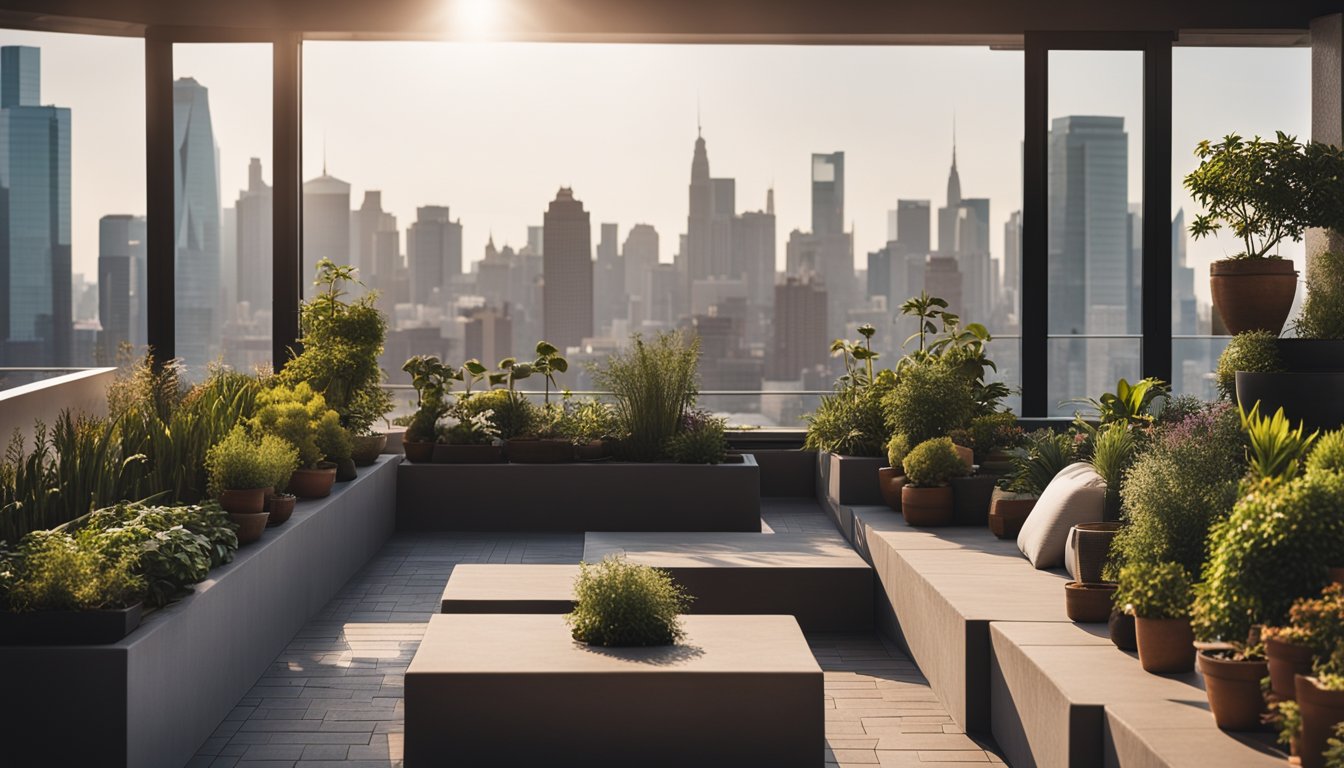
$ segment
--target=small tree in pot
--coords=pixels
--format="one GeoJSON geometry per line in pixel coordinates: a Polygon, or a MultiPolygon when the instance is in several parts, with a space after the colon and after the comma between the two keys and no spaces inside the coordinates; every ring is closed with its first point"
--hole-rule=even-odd
{"type": "Polygon", "coordinates": [[[953,495],[949,483],[951,479],[967,472],[965,465],[955,449],[950,438],[942,437],[920,443],[906,455],[903,463],[909,482],[902,490],[902,514],[910,525],[926,526],[949,525],[953,519],[953,495]]]}
{"type": "Polygon", "coordinates": [[[1142,668],[1151,673],[1162,674],[1188,672],[1194,669],[1195,655],[1194,638],[1190,623],[1191,587],[1188,572],[1178,563],[1133,563],[1121,569],[1115,601],[1135,616],[1138,651],[1142,668]]]}
{"type": "MultiPolygon", "coordinates": [[[[259,448],[258,442],[251,439],[242,427],[236,427],[224,439],[209,450],[206,456],[206,465],[208,476],[208,492],[219,500],[221,506],[239,528],[239,544],[246,544],[258,540],[266,525],[269,515],[264,508],[268,488],[275,474],[274,469],[268,465],[259,448]]],[[[280,439],[268,435],[272,441],[280,439]]]]}
{"type": "Polygon", "coordinates": [[[324,398],[304,382],[292,388],[277,385],[261,392],[257,399],[258,408],[250,423],[252,431],[257,434],[271,434],[286,440],[299,452],[299,467],[291,476],[289,490],[301,498],[321,498],[329,494],[336,478],[335,460],[349,459],[351,448],[349,433],[340,425],[339,414],[326,407],[324,398]]]}

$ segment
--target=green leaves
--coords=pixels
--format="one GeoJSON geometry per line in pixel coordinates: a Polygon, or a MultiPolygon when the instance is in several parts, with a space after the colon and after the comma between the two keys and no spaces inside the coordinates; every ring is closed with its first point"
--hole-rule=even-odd
{"type": "Polygon", "coordinates": [[[1114,597],[1115,605],[1125,607],[1136,617],[1148,619],[1177,619],[1189,616],[1192,602],[1192,587],[1189,574],[1181,564],[1173,562],[1143,562],[1126,565],[1120,571],[1119,586],[1114,597]]]}
{"type": "Polygon", "coordinates": [[[1303,458],[1319,434],[1319,430],[1304,436],[1304,424],[1300,422],[1295,430],[1280,407],[1272,417],[1261,416],[1259,412],[1260,404],[1257,400],[1249,413],[1240,408],[1242,428],[1246,433],[1249,444],[1248,463],[1251,477],[1256,480],[1278,481],[1291,479],[1297,475],[1303,458]]]}
{"type": "Polygon", "coordinates": [[[1120,422],[1136,426],[1140,426],[1152,423],[1154,419],[1153,408],[1159,400],[1169,397],[1170,387],[1159,379],[1149,377],[1132,385],[1123,378],[1119,380],[1114,393],[1104,393],[1098,398],[1079,399],[1072,402],[1089,406],[1103,425],[1120,422]]]}
{"type": "Polygon", "coordinates": [[[957,452],[951,439],[946,436],[920,442],[903,457],[902,464],[911,484],[917,487],[930,487],[946,485],[951,478],[967,474],[968,468],[957,452]]]}
{"type": "Polygon", "coordinates": [[[672,579],[667,572],[629,562],[623,558],[609,557],[598,564],[580,563],[580,573],[575,582],[575,608],[565,616],[575,640],[597,646],[654,646],[671,644],[685,637],[679,618],[692,600],[672,579]]]}

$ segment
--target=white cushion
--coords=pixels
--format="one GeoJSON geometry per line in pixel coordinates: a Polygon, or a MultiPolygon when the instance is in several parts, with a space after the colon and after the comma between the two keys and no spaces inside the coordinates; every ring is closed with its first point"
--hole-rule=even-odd
{"type": "Polygon", "coordinates": [[[1067,540],[1072,526],[1083,523],[1101,522],[1104,516],[1105,482],[1089,464],[1080,462],[1067,466],[1049,483],[1024,523],[1017,539],[1018,547],[1036,569],[1045,569],[1064,565],[1067,540]]]}

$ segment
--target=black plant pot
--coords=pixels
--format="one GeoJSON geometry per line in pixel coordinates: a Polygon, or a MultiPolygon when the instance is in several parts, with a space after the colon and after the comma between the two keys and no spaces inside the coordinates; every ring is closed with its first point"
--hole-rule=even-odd
{"type": "Polygon", "coordinates": [[[978,474],[969,476],[953,478],[950,482],[953,491],[954,503],[954,525],[965,526],[983,526],[987,524],[989,511],[997,476],[985,474],[978,474]]]}
{"type": "Polygon", "coordinates": [[[1281,407],[1291,423],[1304,422],[1307,431],[1336,429],[1344,422],[1344,372],[1263,373],[1238,371],[1236,375],[1236,392],[1238,400],[1248,412],[1256,402],[1260,403],[1259,413],[1264,416],[1272,415],[1281,407]]]}
{"type": "Polygon", "coordinates": [[[1136,626],[1134,616],[1124,613],[1115,610],[1111,615],[1108,625],[1110,638],[1115,646],[1122,651],[1137,652],[1136,626]]]}
{"type": "Polygon", "coordinates": [[[354,480],[357,475],[357,470],[356,465],[352,458],[346,458],[335,462],[337,470],[336,482],[346,482],[354,480]]]}
{"type": "Polygon", "coordinates": [[[1280,338],[1275,342],[1285,371],[1296,373],[1335,373],[1344,372],[1344,339],[1322,339],[1280,338]]]}

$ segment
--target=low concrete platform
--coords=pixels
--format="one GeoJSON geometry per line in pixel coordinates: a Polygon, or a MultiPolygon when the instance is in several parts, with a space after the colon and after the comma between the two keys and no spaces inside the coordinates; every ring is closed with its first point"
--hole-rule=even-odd
{"type": "Polygon", "coordinates": [[[492,614],[563,614],[572,610],[574,603],[574,582],[579,572],[579,565],[519,564],[465,564],[454,567],[443,592],[441,603],[441,613],[492,614]]]}
{"type": "Polygon", "coordinates": [[[405,764],[410,768],[440,765],[555,765],[559,755],[568,766],[743,766],[816,768],[825,761],[823,674],[796,622],[789,616],[684,616],[687,637],[682,644],[657,648],[596,648],[574,642],[560,615],[434,615],[405,676],[405,764]]]}
{"type": "Polygon", "coordinates": [[[694,598],[693,613],[721,614],[736,613],[793,615],[806,631],[856,631],[873,627],[873,570],[842,538],[833,534],[651,533],[590,533],[585,536],[584,561],[597,562],[610,555],[623,555],[631,561],[667,570],[694,598]]]}

